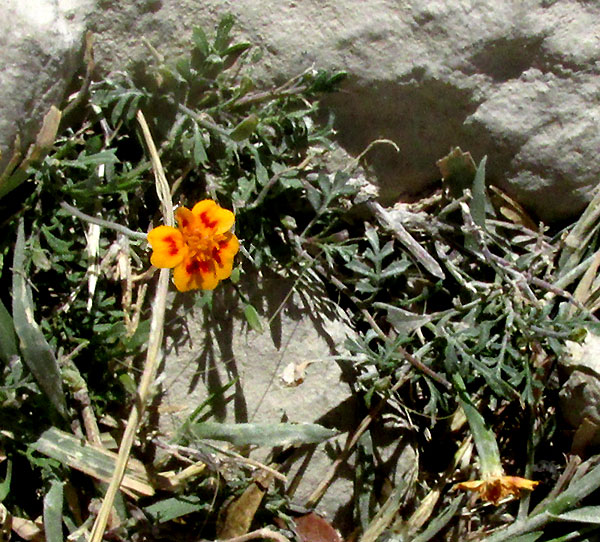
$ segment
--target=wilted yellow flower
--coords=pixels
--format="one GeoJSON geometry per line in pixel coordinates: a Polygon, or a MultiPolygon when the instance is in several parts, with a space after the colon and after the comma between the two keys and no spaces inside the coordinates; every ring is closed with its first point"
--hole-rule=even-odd
{"type": "Polygon", "coordinates": [[[213,200],[201,200],[191,210],[180,206],[174,214],[179,227],[159,226],[148,233],[147,239],[153,250],[150,263],[159,268],[174,268],[173,280],[177,289],[181,292],[196,289],[211,290],[215,288],[220,280],[228,278],[232,274],[233,260],[239,249],[239,242],[236,236],[230,231],[235,221],[234,213],[222,208],[213,200]]]}
{"type": "Polygon", "coordinates": [[[479,498],[496,505],[503,499],[508,496],[518,498],[522,490],[526,490],[531,491],[537,486],[539,482],[515,476],[497,475],[480,480],[468,481],[455,484],[453,489],[469,490],[477,492],[479,498]]]}

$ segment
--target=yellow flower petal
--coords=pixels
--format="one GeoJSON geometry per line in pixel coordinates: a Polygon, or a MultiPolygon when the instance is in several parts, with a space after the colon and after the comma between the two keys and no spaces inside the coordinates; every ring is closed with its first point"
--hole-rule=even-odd
{"type": "Polygon", "coordinates": [[[471,481],[462,482],[458,483],[453,486],[453,489],[469,490],[474,491],[478,491],[485,482],[482,480],[475,480],[471,481]]]}
{"type": "Polygon", "coordinates": [[[532,490],[537,486],[539,482],[519,477],[501,475],[503,476],[495,476],[481,480],[468,481],[455,484],[453,488],[458,489],[476,491],[479,498],[496,505],[507,496],[519,497],[522,490],[532,490]]]}
{"type": "Polygon", "coordinates": [[[218,242],[218,245],[213,252],[213,256],[216,266],[216,275],[219,280],[227,279],[231,275],[233,267],[233,261],[235,256],[239,250],[239,242],[236,236],[232,233],[228,233],[223,236],[224,238],[218,242]]]}
{"type": "Polygon", "coordinates": [[[211,290],[217,286],[219,280],[216,276],[214,262],[210,261],[203,261],[196,258],[186,258],[183,262],[174,269],[173,280],[177,289],[182,292],[196,289],[211,290]]]}
{"type": "Polygon", "coordinates": [[[198,229],[197,218],[190,210],[183,206],[177,208],[175,212],[175,217],[178,224],[180,230],[184,236],[191,235],[198,229]]]}
{"type": "Polygon", "coordinates": [[[148,233],[147,239],[153,250],[151,261],[152,265],[161,268],[172,268],[181,263],[187,253],[187,248],[184,242],[184,239],[180,231],[175,228],[168,226],[159,226],[148,233]]]}
{"type": "Polygon", "coordinates": [[[540,482],[527,479],[521,477],[511,476],[504,476],[502,479],[504,485],[510,488],[519,490],[523,489],[528,490],[533,490],[540,482]]]}
{"type": "Polygon", "coordinates": [[[202,225],[202,227],[213,232],[213,234],[222,234],[231,229],[235,221],[235,216],[231,211],[224,209],[212,200],[202,200],[194,205],[192,212],[199,220],[202,225]]]}
{"type": "Polygon", "coordinates": [[[236,236],[229,231],[235,222],[234,214],[230,211],[222,208],[213,200],[201,200],[191,210],[185,207],[179,207],[175,214],[179,229],[163,226],[154,229],[148,235],[148,240],[154,250],[150,261],[156,266],[174,268],[173,280],[179,292],[195,289],[213,290],[218,282],[230,276],[233,268],[233,260],[239,249],[239,242],[236,236]]]}

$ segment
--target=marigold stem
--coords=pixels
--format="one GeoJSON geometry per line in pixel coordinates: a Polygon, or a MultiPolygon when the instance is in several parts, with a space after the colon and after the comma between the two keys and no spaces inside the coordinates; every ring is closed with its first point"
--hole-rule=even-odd
{"type": "Polygon", "coordinates": [[[494,432],[487,426],[483,417],[478,411],[469,398],[462,378],[457,372],[452,375],[453,381],[458,392],[458,397],[459,403],[467,419],[480,460],[481,478],[503,475],[504,471],[501,462],[500,453],[494,432]]]}

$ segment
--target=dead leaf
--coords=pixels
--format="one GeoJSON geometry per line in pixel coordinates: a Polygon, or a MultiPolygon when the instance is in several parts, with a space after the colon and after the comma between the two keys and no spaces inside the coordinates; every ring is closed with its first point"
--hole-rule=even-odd
{"type": "Polygon", "coordinates": [[[0,503],[0,542],[9,542],[11,538],[12,522],[13,518],[10,513],[2,503],[0,503]]]}
{"type": "Polygon", "coordinates": [[[156,484],[161,488],[173,492],[177,492],[187,484],[190,480],[195,478],[201,474],[206,470],[206,464],[200,461],[191,465],[176,473],[172,471],[161,472],[156,478],[156,484]]]}
{"type": "Polygon", "coordinates": [[[452,197],[461,197],[465,189],[472,187],[473,182],[477,169],[477,167],[469,152],[463,152],[459,147],[455,147],[449,154],[436,162],[436,164],[440,171],[445,186],[452,197]]]}
{"type": "Polygon", "coordinates": [[[295,528],[297,534],[302,542],[343,542],[338,532],[333,528],[329,522],[314,512],[313,512],[294,518],[295,528]]]}
{"type": "Polygon", "coordinates": [[[33,521],[17,517],[12,517],[12,531],[16,533],[21,538],[27,541],[36,542],[44,542],[45,538],[43,528],[43,524],[41,520],[37,521],[33,521]]]}
{"type": "MultiPolygon", "coordinates": [[[[95,478],[108,483],[114,470],[117,459],[117,454],[91,445],[86,441],[82,441],[74,436],[53,427],[44,432],[36,442],[34,446],[37,451],[60,462],[95,478]]],[[[152,496],[155,492],[145,467],[140,461],[130,458],[128,462],[126,471],[120,489],[135,500],[139,495],[152,496]]]]}
{"type": "Polygon", "coordinates": [[[50,109],[44,117],[40,131],[37,135],[36,140],[30,147],[24,160],[20,162],[22,154],[20,149],[21,143],[19,135],[15,136],[14,151],[11,160],[4,170],[0,175],[0,197],[4,196],[21,184],[27,179],[27,168],[33,162],[42,160],[50,150],[55,140],[62,115],[62,111],[52,105],[50,109]]]}
{"type": "Polygon", "coordinates": [[[296,387],[304,382],[306,370],[309,365],[315,362],[313,359],[299,363],[291,362],[285,367],[280,375],[280,378],[287,387],[296,387]]]}
{"type": "Polygon", "coordinates": [[[21,161],[22,157],[21,142],[21,138],[18,132],[15,136],[13,147],[13,152],[9,161],[4,170],[0,175],[0,187],[7,180],[17,167],[21,161]]]}
{"type": "Polygon", "coordinates": [[[62,111],[52,105],[48,113],[43,117],[42,126],[36,138],[35,144],[30,148],[29,155],[27,159],[27,163],[39,160],[44,157],[51,148],[55,141],[57,132],[59,127],[62,116],[62,111]]]}
{"type": "Polygon", "coordinates": [[[372,211],[380,225],[391,232],[398,241],[404,245],[415,259],[426,269],[437,278],[444,279],[445,274],[440,265],[419,243],[404,226],[397,215],[385,209],[376,201],[367,202],[367,207],[372,211]]]}
{"type": "Polygon", "coordinates": [[[222,525],[218,530],[218,539],[228,539],[244,535],[248,533],[255,514],[273,478],[273,474],[264,471],[260,471],[253,482],[248,486],[241,496],[231,502],[227,507],[224,513],[224,519],[222,525]]]}
{"type": "Polygon", "coordinates": [[[537,227],[535,223],[522,206],[498,188],[490,184],[490,189],[492,193],[491,199],[492,203],[499,211],[503,216],[515,224],[521,225],[533,231],[537,231],[537,227]]]}

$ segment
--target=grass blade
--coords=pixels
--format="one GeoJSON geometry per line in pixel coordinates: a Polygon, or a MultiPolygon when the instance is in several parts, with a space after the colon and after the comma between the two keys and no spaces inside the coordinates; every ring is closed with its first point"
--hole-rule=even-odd
{"type": "Polygon", "coordinates": [[[596,525],[600,525],[600,506],[584,506],[584,507],[559,514],[555,517],[560,520],[581,523],[588,523],[596,525]]]}
{"type": "Polygon", "coordinates": [[[543,531],[536,531],[531,533],[530,533],[516,537],[511,540],[511,542],[534,542],[536,541],[544,534],[543,531]]]}
{"type": "Polygon", "coordinates": [[[253,305],[247,304],[244,310],[244,315],[249,326],[253,330],[261,334],[264,332],[260,317],[257,311],[253,305]]]}
{"type": "Polygon", "coordinates": [[[49,489],[44,499],[43,508],[44,530],[46,542],[63,542],[62,518],[63,498],[63,483],[57,480],[53,480],[49,489]]]}
{"type": "Polygon", "coordinates": [[[20,348],[23,359],[34,376],[41,389],[48,397],[51,403],[63,417],[67,418],[67,410],[65,397],[62,386],[62,379],[58,363],[52,349],[46,340],[39,326],[34,319],[34,307],[31,289],[27,282],[25,272],[25,238],[23,221],[20,221],[18,228],[13,264],[13,283],[12,287],[14,327],[20,342],[20,348]]]}
{"type": "Polygon", "coordinates": [[[487,199],[485,181],[485,168],[487,160],[487,156],[484,156],[479,165],[476,172],[472,187],[472,198],[469,205],[474,222],[482,228],[485,228],[486,208],[487,199]]]}
{"type": "Polygon", "coordinates": [[[7,459],[6,475],[4,480],[0,484],[0,503],[4,501],[5,498],[9,495],[12,477],[12,461],[7,459]]]}
{"type": "MultiPolygon", "coordinates": [[[[36,451],[54,459],[69,467],[77,470],[104,482],[109,482],[114,471],[118,456],[114,452],[96,447],[68,433],[53,427],[44,431],[34,445],[36,451]]],[[[145,496],[152,496],[155,492],[144,467],[140,462],[130,459],[126,468],[121,487],[123,491],[134,498],[140,495],[145,496]]]]}
{"type": "Polygon", "coordinates": [[[3,303],[0,300],[0,359],[6,363],[12,357],[18,355],[16,339],[13,320],[3,303]]]}
{"type": "Polygon", "coordinates": [[[181,495],[164,499],[146,507],[144,511],[152,517],[156,521],[160,523],[165,523],[189,514],[205,509],[209,506],[203,498],[196,495],[181,495]]]}
{"type": "Polygon", "coordinates": [[[428,542],[446,526],[454,516],[459,508],[463,501],[463,497],[461,496],[455,498],[446,509],[431,521],[423,532],[414,538],[412,542],[428,542]]]}

